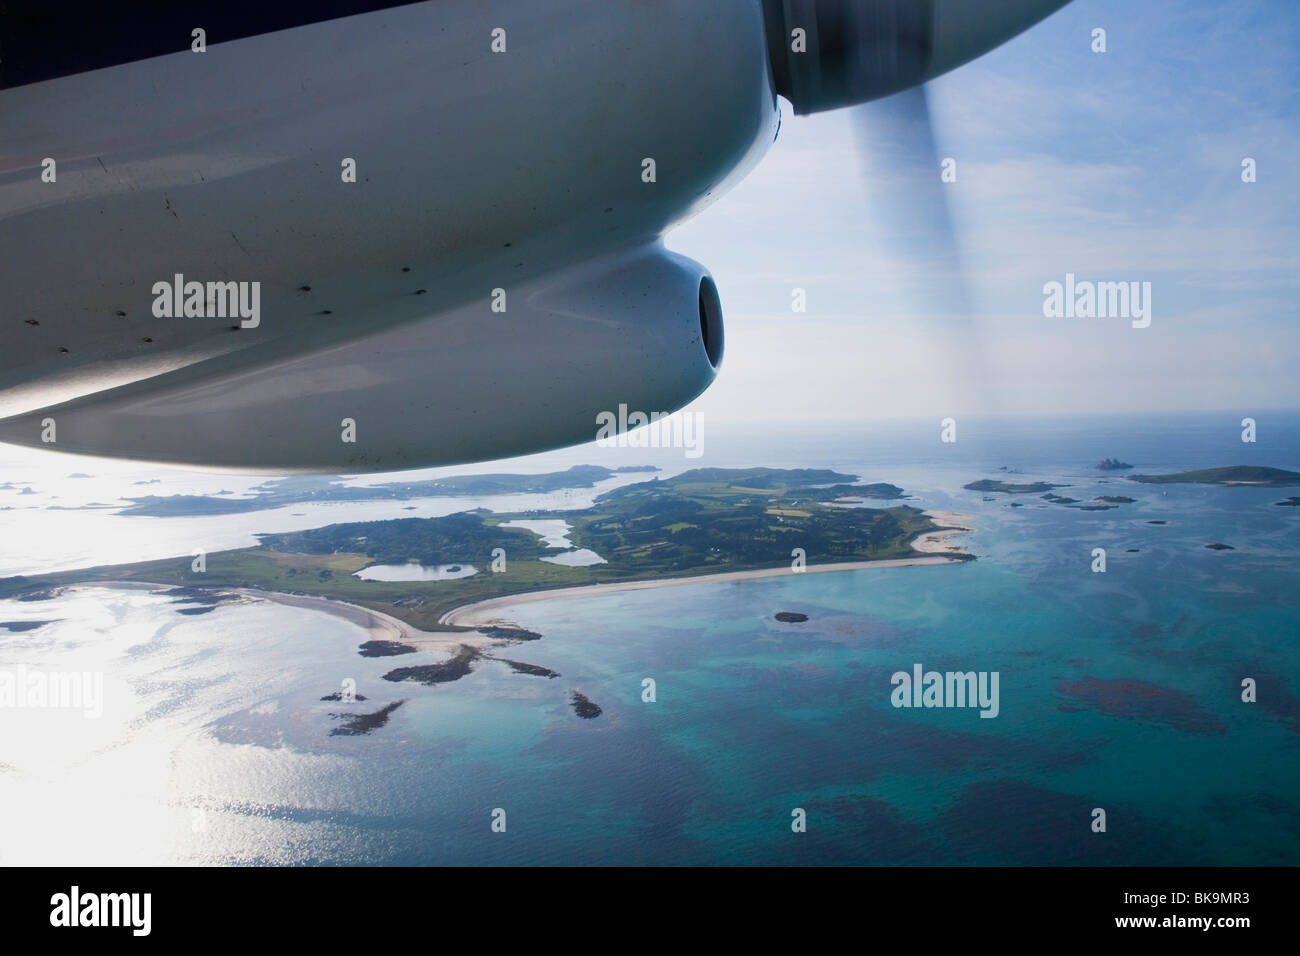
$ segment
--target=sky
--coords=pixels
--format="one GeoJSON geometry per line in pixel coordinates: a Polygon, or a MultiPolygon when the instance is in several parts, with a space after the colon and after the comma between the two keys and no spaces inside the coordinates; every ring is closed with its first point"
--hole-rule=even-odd
{"type": "Polygon", "coordinates": [[[1215,410],[1300,408],[1300,308],[1300,5],[1291,0],[1187,0],[1134,4],[1129,0],[1077,0],[1024,35],[927,85],[938,158],[955,158],[957,181],[943,184],[933,158],[891,147],[899,103],[888,100],[801,118],[783,101],[781,135],[759,167],[730,193],[667,236],[667,245],[709,267],[720,289],[726,325],[726,353],[719,379],[690,409],[718,421],[1215,410]],[[1070,273],[1081,280],[1150,282],[1151,323],[1143,329],[1122,318],[1046,318],[1043,286],[1070,273]],[[949,209],[953,235],[946,241],[935,204],[949,209]],[[1106,30],[1106,53],[1092,52],[1094,28],[1106,30]],[[1242,160],[1255,159],[1256,182],[1242,182],[1242,160]],[[791,310],[796,287],[806,291],[806,313],[791,310]]]}

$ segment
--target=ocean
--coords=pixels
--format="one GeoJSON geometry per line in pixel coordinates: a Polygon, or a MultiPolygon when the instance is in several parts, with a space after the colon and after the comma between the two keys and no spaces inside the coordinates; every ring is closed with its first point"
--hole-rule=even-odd
{"type": "MultiPolygon", "coordinates": [[[[954,539],[979,558],[962,564],[848,571],[541,600],[509,609],[504,616],[544,636],[498,653],[559,673],[548,679],[484,660],[464,679],[434,686],[383,681],[395,660],[357,656],[364,630],[332,615],[263,601],[184,616],[168,598],[136,589],[76,588],[47,601],[0,601],[0,622],[53,621],[31,630],[0,630],[0,669],[103,675],[100,716],[76,709],[0,708],[0,864],[1300,864],[1300,535],[1300,509],[1276,506],[1294,489],[1137,484],[1091,466],[1112,455],[1151,473],[1238,464],[1300,469],[1300,414],[1230,413],[958,421],[956,443],[941,443],[939,421],[728,428],[710,423],[700,459],[675,450],[583,448],[455,471],[478,473],[656,462],[669,474],[692,467],[827,467],[902,486],[915,506],[968,513],[977,531],[954,539]],[[923,670],[998,673],[998,716],[970,707],[894,707],[892,674],[923,670]],[[978,478],[1056,482],[1070,499],[1127,494],[1136,502],[1092,512],[1028,496],[963,490],[978,478]],[[381,726],[350,735],[348,717],[400,703],[381,726]],[[575,691],[602,708],[592,720],[574,713],[575,691]],[[1258,441],[1242,443],[1240,419],[1256,418],[1258,441]],[[322,700],[352,685],[365,702],[322,700]],[[778,610],[807,614],[805,623],[776,622],[778,610]],[[1093,572],[1096,547],[1106,551],[1105,573],[1093,572]],[[1243,702],[1243,679],[1254,681],[1256,701],[1243,702]]],[[[198,543],[253,544],[252,534],[363,518],[424,516],[479,506],[515,511],[520,500],[456,499],[305,506],[220,518],[154,518],[62,509],[132,494],[246,492],[257,480],[201,476],[25,454],[0,463],[12,481],[0,493],[1,565],[11,574],[189,553],[198,543]]],[[[529,497],[523,507],[581,507],[604,488],[529,497]]],[[[436,661],[424,651],[395,664],[436,661]]]]}

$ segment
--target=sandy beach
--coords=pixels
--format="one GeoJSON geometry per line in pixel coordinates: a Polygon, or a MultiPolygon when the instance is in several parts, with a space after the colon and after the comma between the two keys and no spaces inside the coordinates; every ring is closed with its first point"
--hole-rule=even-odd
{"type": "MultiPolygon", "coordinates": [[[[439,625],[468,627],[511,623],[500,616],[503,610],[544,599],[588,597],[632,590],[653,589],[694,584],[735,582],[795,574],[788,566],[773,568],[627,582],[586,585],[507,595],[456,607],[439,617],[439,625]]],[[[397,641],[426,649],[454,653],[461,644],[482,647],[493,640],[473,631],[453,633],[423,631],[391,615],[337,599],[247,588],[222,588],[250,600],[264,600],[336,615],[366,629],[370,640],[397,641]]],[[[802,573],[824,573],[946,564],[958,561],[963,549],[950,538],[974,531],[971,515],[939,510],[924,511],[941,529],[920,535],[910,543],[922,555],[905,558],[809,565],[802,573]]],[[[135,582],[87,582],[91,585],[154,589],[167,586],[135,582]]]]}
{"type": "MultiPolygon", "coordinates": [[[[442,615],[438,624],[449,626],[475,626],[510,622],[501,617],[500,612],[517,605],[559,597],[588,597],[616,592],[706,583],[719,583],[775,577],[795,573],[788,567],[607,584],[597,584],[508,595],[460,606],[442,615]]],[[[924,554],[916,557],[806,566],[804,574],[948,564],[962,559],[954,556],[965,553],[960,545],[953,543],[949,538],[974,531],[971,515],[941,510],[923,512],[940,526],[940,530],[924,533],[911,542],[913,549],[924,554]]]]}
{"type": "MultiPolygon", "coordinates": [[[[511,623],[499,615],[501,611],[521,604],[561,597],[567,598],[588,597],[624,591],[660,588],[696,584],[730,582],[793,575],[789,567],[776,568],[652,580],[590,585],[530,592],[494,598],[455,608],[440,617],[439,623],[446,625],[477,626],[498,623],[511,623]]],[[[943,554],[918,557],[807,566],[803,573],[821,573],[856,570],[920,566],[952,563],[958,559],[943,554]]]]}
{"type": "MultiPolygon", "coordinates": [[[[327,613],[344,619],[365,629],[369,640],[396,641],[425,649],[455,653],[460,645],[485,646],[490,643],[490,639],[481,634],[471,631],[461,633],[427,632],[408,624],[393,616],[359,605],[331,598],[286,593],[250,588],[215,588],[220,592],[237,594],[249,601],[265,601],[327,613]]],[[[165,591],[173,589],[175,585],[170,585],[133,581],[95,581],[77,584],[72,587],[104,587],[153,591],[165,591]]]]}
{"type": "Polygon", "coordinates": [[[490,638],[475,632],[452,633],[423,631],[393,616],[359,605],[330,598],[251,589],[229,589],[251,599],[272,601],[284,605],[305,608],[339,616],[366,629],[370,640],[382,640],[395,641],[424,649],[444,651],[452,654],[462,645],[481,647],[490,643],[490,638]]]}
{"type": "Polygon", "coordinates": [[[955,536],[970,533],[976,530],[972,524],[973,516],[957,512],[938,510],[929,510],[922,512],[940,526],[940,530],[922,534],[912,541],[911,545],[915,551],[931,554],[964,553],[964,548],[950,540],[955,536]]]}

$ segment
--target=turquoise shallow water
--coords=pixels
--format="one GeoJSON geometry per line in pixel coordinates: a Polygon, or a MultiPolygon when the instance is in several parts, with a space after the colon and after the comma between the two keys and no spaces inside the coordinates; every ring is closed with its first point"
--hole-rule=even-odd
{"type": "MultiPolygon", "coordinates": [[[[545,636],[500,653],[560,672],[555,679],[527,676],[490,662],[456,683],[430,687],[382,681],[394,660],[357,658],[358,628],[312,612],[260,603],[186,618],[156,595],[81,590],[51,602],[0,602],[0,620],[62,618],[38,631],[0,635],[0,663],[104,669],[110,680],[105,715],[90,735],[71,716],[1,713],[0,796],[13,811],[0,825],[3,862],[655,863],[789,863],[1300,864],[1299,510],[1274,505],[1292,490],[1137,485],[1087,469],[1107,453],[1159,470],[1243,461],[1203,420],[1188,420],[1162,438],[1139,426],[1090,438],[1087,426],[1054,424],[995,451],[936,462],[934,448],[904,448],[876,461],[815,435],[792,438],[785,453],[807,466],[835,466],[905,486],[918,505],[969,512],[979,530],[961,540],[980,560],[962,565],[867,570],[546,600],[514,608],[509,616],[545,636]],[[992,720],[966,708],[900,709],[890,706],[891,673],[924,669],[999,672],[1000,714],[992,720]],[[1127,494],[1138,502],[1086,513],[1029,496],[987,496],[960,489],[1002,462],[1041,479],[1069,482],[1068,497],[1127,494]],[[402,699],[386,725],[362,736],[330,736],[346,706],[319,700],[351,677],[370,711],[402,699]],[[568,700],[578,690],[604,709],[593,721],[576,718],[568,700]],[[1257,680],[1258,703],[1240,701],[1241,678],[1257,680]],[[1107,549],[1107,572],[1091,573],[1092,548],[1107,549]],[[780,609],[808,614],[804,624],[776,623],[780,609]],[[1107,832],[1091,832],[1092,809],[1106,810],[1107,832]],[[806,811],[807,832],[791,832],[792,809],[806,811]],[[491,832],[493,809],[505,810],[506,833],[491,832]],[[642,701],[642,679],[656,681],[656,702],[642,701]]],[[[1294,423],[1261,464],[1297,467],[1294,423]]]]}

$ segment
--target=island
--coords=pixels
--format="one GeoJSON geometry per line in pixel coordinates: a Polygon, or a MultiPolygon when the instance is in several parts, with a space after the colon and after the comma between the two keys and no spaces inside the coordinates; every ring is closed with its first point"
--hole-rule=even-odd
{"type": "Polygon", "coordinates": [[[1300,473],[1277,468],[1258,466],[1231,466],[1197,470],[1164,475],[1126,475],[1127,480],[1151,484],[1189,483],[1228,486],[1283,487],[1300,486],[1300,473]]]}
{"type": "Polygon", "coordinates": [[[571,704],[575,713],[582,719],[593,719],[600,716],[603,711],[601,707],[581,692],[573,691],[571,695],[571,704]]]}
{"type": "Polygon", "coordinates": [[[0,622],[0,628],[12,632],[24,632],[38,629],[49,624],[58,622],[55,620],[30,620],[26,621],[18,621],[0,622]]]}
{"type": "Polygon", "coordinates": [[[1114,458],[1108,457],[1097,463],[1094,467],[1099,470],[1108,471],[1132,469],[1133,465],[1114,458]]]}
{"type": "MultiPolygon", "coordinates": [[[[405,700],[397,700],[372,713],[366,714],[330,714],[330,717],[341,720],[341,724],[329,732],[331,736],[350,736],[365,735],[386,725],[391,714],[403,704],[405,700]]],[[[357,697],[359,701],[365,698],[357,697]]]]}
{"type": "Polygon", "coordinates": [[[963,486],[966,490],[989,492],[1000,492],[1010,494],[1023,494],[1049,492],[1058,487],[1066,487],[1066,485],[1044,482],[1020,483],[1011,483],[999,480],[984,479],[971,482],[963,486]]]}
{"type": "Polygon", "coordinates": [[[659,470],[656,466],[626,466],[615,469],[590,465],[578,465],[564,471],[530,475],[512,474],[457,475],[424,480],[387,482],[369,486],[350,484],[336,476],[294,476],[270,480],[253,488],[254,495],[244,498],[225,498],[230,492],[220,492],[216,495],[195,495],[147,496],[123,499],[129,503],[118,514],[137,516],[172,517],[245,513],[304,503],[383,500],[407,500],[420,497],[484,496],[506,494],[542,494],[564,489],[584,489],[623,473],[640,473],[659,470]]]}
{"type": "MultiPolygon", "coordinates": [[[[97,582],[202,587],[181,595],[190,603],[220,603],[230,591],[295,597],[301,604],[327,610],[341,601],[381,617],[364,652],[373,656],[399,655],[410,641],[400,624],[424,634],[474,630],[443,619],[462,607],[514,596],[596,586],[646,586],[712,576],[760,576],[897,564],[946,564],[974,559],[946,544],[939,554],[930,538],[970,530],[942,514],[939,521],[915,507],[899,504],[879,508],[844,503],[848,500],[901,495],[903,490],[882,483],[857,484],[858,476],[822,469],[703,469],[625,485],[601,493],[588,509],[495,513],[480,509],[432,518],[405,518],[335,524],[311,530],[259,535],[259,546],[209,553],[203,574],[191,571],[191,556],[0,580],[0,596],[40,595],[68,585],[97,582]],[[355,574],[363,569],[413,563],[425,567],[462,566],[471,573],[452,578],[392,580],[362,579],[355,574]],[[564,522],[567,544],[554,546],[527,526],[537,521],[564,522]],[[596,563],[560,563],[565,556],[594,554],[596,563]]],[[[447,648],[454,657],[442,666],[398,668],[389,679],[441,683],[471,670],[480,648],[468,642],[447,648]]],[[[500,635],[518,642],[537,635],[508,629],[500,635]]]]}

